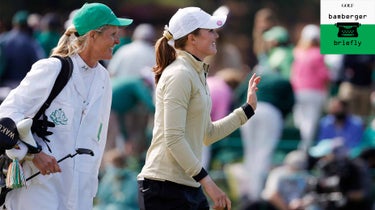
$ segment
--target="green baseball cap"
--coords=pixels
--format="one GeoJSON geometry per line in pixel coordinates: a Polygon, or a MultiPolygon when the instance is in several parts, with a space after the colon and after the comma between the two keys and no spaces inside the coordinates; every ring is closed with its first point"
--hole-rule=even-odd
{"type": "Polygon", "coordinates": [[[275,26],[270,29],[264,32],[263,34],[263,38],[267,41],[277,41],[280,43],[286,43],[289,39],[289,34],[287,30],[283,27],[279,26],[275,26]]]}
{"type": "Polygon", "coordinates": [[[25,10],[21,10],[16,12],[12,19],[12,23],[14,24],[25,25],[25,26],[27,25],[27,21],[29,14],[29,12],[25,10]]]}
{"type": "Polygon", "coordinates": [[[133,21],[132,19],[122,18],[117,18],[113,11],[109,7],[104,4],[100,3],[85,3],[76,13],[73,18],[73,23],[79,35],[81,36],[92,30],[94,30],[105,25],[120,26],[125,26],[130,25],[133,21]]]}

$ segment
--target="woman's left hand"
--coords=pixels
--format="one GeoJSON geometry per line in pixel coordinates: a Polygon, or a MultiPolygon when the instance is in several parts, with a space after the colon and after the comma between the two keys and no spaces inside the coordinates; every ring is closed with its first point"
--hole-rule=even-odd
{"type": "Polygon", "coordinates": [[[261,77],[256,75],[255,72],[250,79],[248,85],[247,98],[247,102],[253,109],[255,112],[257,105],[257,99],[256,92],[258,89],[257,85],[258,85],[261,79],[261,77]]]}

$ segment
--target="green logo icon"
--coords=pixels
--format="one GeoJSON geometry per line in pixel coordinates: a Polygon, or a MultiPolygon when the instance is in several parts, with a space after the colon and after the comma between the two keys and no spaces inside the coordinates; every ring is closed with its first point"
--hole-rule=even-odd
{"type": "Polygon", "coordinates": [[[67,125],[68,120],[63,110],[61,109],[62,108],[58,109],[54,111],[50,114],[50,117],[52,121],[55,125],[67,125]]]}

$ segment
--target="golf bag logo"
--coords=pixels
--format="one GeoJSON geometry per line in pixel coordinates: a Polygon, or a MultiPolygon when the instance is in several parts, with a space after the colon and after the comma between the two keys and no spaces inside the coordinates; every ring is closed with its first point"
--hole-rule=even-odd
{"type": "Polygon", "coordinates": [[[358,34],[357,29],[361,24],[357,22],[338,22],[335,24],[338,29],[338,33],[337,36],[340,37],[344,38],[347,37],[358,37],[358,34]]]}
{"type": "Polygon", "coordinates": [[[50,114],[50,118],[55,125],[67,125],[68,119],[65,114],[63,110],[61,109],[62,108],[58,109],[54,111],[50,114]]]}

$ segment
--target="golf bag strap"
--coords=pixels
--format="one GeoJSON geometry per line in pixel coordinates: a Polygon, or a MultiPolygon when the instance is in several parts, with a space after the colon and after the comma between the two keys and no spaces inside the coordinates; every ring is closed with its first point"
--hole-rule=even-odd
{"type": "MultiPolygon", "coordinates": [[[[53,133],[47,129],[50,127],[54,127],[56,125],[52,122],[48,121],[48,117],[45,114],[46,109],[50,106],[51,103],[61,91],[65,86],[68,82],[72,74],[73,69],[73,65],[72,61],[69,57],[51,56],[59,59],[62,63],[62,67],[55,81],[54,85],[48,98],[47,99],[33,118],[33,123],[31,129],[32,133],[34,133],[41,138],[45,142],[47,146],[49,151],[52,152],[47,142],[51,141],[46,137],[53,133]]],[[[38,148],[34,148],[30,147],[28,152],[34,154],[41,152],[41,148],[38,144],[38,148]]]]}
{"type": "Polygon", "coordinates": [[[45,111],[50,105],[51,103],[61,91],[65,86],[69,80],[72,74],[73,66],[73,64],[71,58],[69,57],[51,56],[57,58],[62,62],[62,66],[61,70],[58,75],[55,82],[51,92],[49,96],[40,109],[34,117],[33,119],[36,120],[40,118],[45,111]]]}

